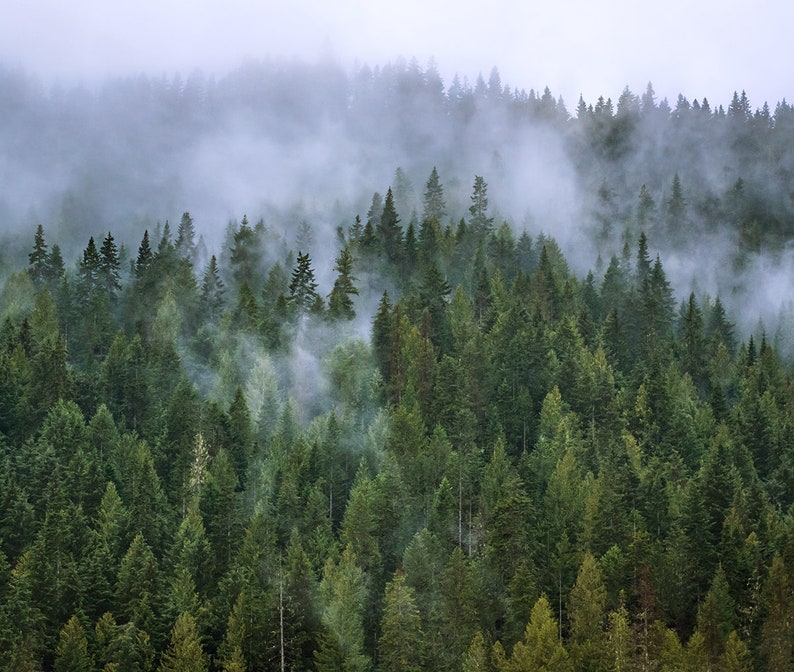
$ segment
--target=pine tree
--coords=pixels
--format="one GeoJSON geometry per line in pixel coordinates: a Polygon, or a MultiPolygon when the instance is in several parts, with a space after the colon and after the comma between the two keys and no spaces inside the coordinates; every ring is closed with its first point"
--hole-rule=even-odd
{"type": "Polygon", "coordinates": [[[543,595],[535,602],[529,622],[526,627],[523,640],[516,644],[509,659],[506,658],[503,648],[499,642],[494,646],[493,656],[497,672],[517,672],[521,670],[536,670],[540,672],[565,672],[572,669],[568,655],[558,635],[558,626],[554,618],[548,599],[543,595]]]}
{"type": "Polygon", "coordinates": [[[303,253],[299,251],[297,257],[296,265],[293,270],[289,286],[290,298],[300,314],[316,313],[322,310],[322,299],[318,293],[311,259],[308,253],[303,253]]]}
{"type": "Polygon", "coordinates": [[[149,233],[147,228],[144,232],[143,237],[139,246],[138,253],[134,266],[135,275],[138,280],[142,279],[145,273],[151,264],[153,258],[153,254],[149,240],[149,233]]]}
{"type": "Polygon", "coordinates": [[[88,641],[84,629],[77,616],[73,615],[62,628],[55,654],[54,671],[59,672],[91,672],[94,668],[88,649],[88,641]]]}
{"type": "Polygon", "coordinates": [[[208,658],[204,651],[197,629],[194,617],[187,613],[183,613],[177,619],[173,627],[170,644],[164,653],[157,672],[205,672],[208,668],[208,658]]]}
{"type": "Polygon", "coordinates": [[[329,559],[324,570],[320,590],[322,609],[321,615],[324,631],[319,642],[319,647],[314,653],[315,663],[319,672],[331,672],[342,669],[352,672],[364,672],[370,668],[371,661],[364,651],[364,608],[366,596],[365,574],[358,565],[356,555],[348,545],[337,563],[329,559]]]}
{"type": "Polygon", "coordinates": [[[188,260],[191,264],[195,262],[197,249],[195,239],[195,229],[192,218],[188,212],[184,212],[178,225],[177,236],[175,247],[177,253],[180,257],[188,260]]]}
{"type": "Polygon", "coordinates": [[[47,259],[45,279],[49,287],[51,292],[55,291],[63,279],[65,272],[65,268],[63,259],[59,245],[54,243],[47,259]]]}
{"type": "Polygon", "coordinates": [[[99,289],[102,288],[101,275],[102,260],[99,253],[96,248],[93,237],[90,237],[88,244],[82,255],[79,266],[79,273],[77,289],[78,302],[83,307],[87,305],[90,300],[99,289]]]}
{"type": "Polygon", "coordinates": [[[487,190],[488,186],[482,176],[475,176],[471,199],[472,205],[468,208],[471,216],[469,222],[472,233],[478,237],[483,237],[492,231],[493,225],[493,219],[487,216],[488,203],[487,190]]]}
{"type": "Polygon", "coordinates": [[[380,246],[387,259],[393,264],[398,265],[402,259],[404,254],[402,229],[399,224],[400,220],[394,204],[394,199],[391,186],[387,192],[379,222],[376,228],[380,246]]]}
{"type": "Polygon", "coordinates": [[[39,224],[35,233],[33,251],[28,255],[29,261],[29,272],[35,286],[39,289],[49,277],[49,258],[42,225],[39,224]]]}
{"type": "Polygon", "coordinates": [[[391,582],[386,587],[383,616],[381,622],[381,634],[378,644],[378,652],[379,668],[387,672],[418,672],[423,669],[421,655],[424,636],[422,631],[420,615],[415,601],[413,589],[405,584],[405,575],[398,571],[391,582]]]}
{"type": "Polygon", "coordinates": [[[200,303],[202,311],[209,323],[214,323],[220,315],[224,302],[224,297],[225,289],[218,270],[216,256],[212,255],[204,272],[201,286],[200,303]]]}
{"type": "Polygon", "coordinates": [[[688,228],[689,223],[687,217],[687,203],[684,196],[680,178],[677,172],[673,179],[671,195],[666,204],[666,220],[668,235],[670,235],[674,244],[679,245],[683,243],[685,236],[689,233],[688,228]]]}
{"type": "Polygon", "coordinates": [[[120,263],[118,249],[112,234],[109,231],[107,235],[104,239],[100,250],[100,254],[98,280],[100,286],[112,301],[110,302],[115,302],[117,298],[117,292],[121,289],[120,280],[120,263]]]}
{"type": "Polygon", "coordinates": [[[600,670],[604,663],[605,652],[603,627],[605,616],[606,590],[602,580],[600,571],[593,555],[588,551],[585,555],[580,567],[576,582],[571,591],[568,608],[571,636],[571,657],[577,670],[600,670]]]}
{"type": "Polygon", "coordinates": [[[338,272],[333,288],[328,298],[328,318],[333,319],[353,319],[355,315],[354,305],[351,296],[360,294],[354,283],[357,279],[352,273],[353,269],[353,260],[349,246],[345,245],[336,260],[334,270],[338,272]]]}
{"type": "Polygon", "coordinates": [[[443,187],[440,181],[436,167],[434,166],[427,181],[424,196],[423,222],[428,222],[435,221],[437,225],[441,223],[446,213],[446,206],[443,187]]]}

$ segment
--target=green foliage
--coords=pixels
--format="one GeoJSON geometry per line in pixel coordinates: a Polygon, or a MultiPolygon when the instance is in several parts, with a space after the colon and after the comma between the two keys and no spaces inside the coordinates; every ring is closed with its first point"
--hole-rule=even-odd
{"type": "MultiPolygon", "coordinates": [[[[154,250],[146,231],[131,261],[109,231],[98,249],[93,237],[69,265],[37,226],[26,268],[9,270],[0,297],[0,646],[3,669],[147,670],[197,669],[391,670],[473,670],[789,669],[793,657],[790,506],[794,503],[794,407],[788,359],[763,335],[738,345],[739,333],[720,300],[691,293],[676,316],[674,294],[660,257],[648,252],[660,230],[686,237],[686,226],[705,210],[689,173],[676,177],[666,199],[651,181],[640,189],[637,208],[622,212],[607,181],[595,197],[599,239],[608,265],[577,279],[554,238],[493,223],[485,179],[476,175],[469,213],[456,225],[441,221],[460,206],[432,171],[424,196],[423,219],[400,223],[415,204],[407,177],[399,171],[384,199],[376,194],[366,221],[338,231],[333,287],[321,288],[306,247],[314,234],[305,222],[296,233],[297,257],[271,227],[233,223],[217,257],[200,248],[191,216],[185,212],[174,243],[167,224],[156,229],[154,250]],[[193,269],[209,257],[199,284],[193,269]]],[[[611,100],[580,111],[604,157],[620,157],[632,127],[658,107],[626,91],[613,114],[611,100]]],[[[740,185],[726,202],[746,221],[748,185],[740,185]]],[[[81,249],[85,241],[64,240],[64,249],[81,249]]],[[[505,95],[496,77],[485,89],[505,95]]],[[[544,93],[546,115],[557,107],[544,93]]]]}

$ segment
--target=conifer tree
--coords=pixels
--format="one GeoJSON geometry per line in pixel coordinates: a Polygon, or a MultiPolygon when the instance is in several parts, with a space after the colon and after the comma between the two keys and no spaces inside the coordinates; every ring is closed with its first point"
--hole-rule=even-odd
{"type": "Polygon", "coordinates": [[[673,244],[680,245],[688,233],[687,204],[684,195],[679,175],[676,172],[672,184],[671,195],[666,204],[666,216],[667,232],[671,237],[673,244]]]}
{"type": "Polygon", "coordinates": [[[59,640],[55,653],[54,670],[58,672],[91,672],[93,668],[93,663],[88,651],[88,641],[84,629],[77,616],[73,615],[63,627],[60,633],[59,640]]]}
{"type": "Polygon", "coordinates": [[[114,303],[117,297],[117,292],[121,289],[120,280],[120,264],[118,248],[112,235],[109,231],[107,235],[104,239],[100,250],[99,273],[99,284],[111,300],[114,303]]]}
{"type": "Polygon", "coordinates": [[[201,286],[200,303],[203,313],[206,317],[208,322],[213,323],[219,316],[223,306],[225,289],[218,270],[216,256],[212,255],[208,263],[204,273],[201,286]]]}
{"type": "Polygon", "coordinates": [[[39,224],[35,233],[33,251],[28,255],[29,261],[29,272],[35,286],[39,289],[48,278],[49,272],[49,258],[42,225],[39,224]]]}
{"type": "Polygon", "coordinates": [[[568,610],[571,627],[571,656],[577,670],[599,670],[603,666],[605,655],[603,626],[605,617],[606,592],[597,563],[592,554],[588,551],[585,555],[580,567],[576,582],[571,591],[568,610]]]}
{"type": "Polygon", "coordinates": [[[184,212],[180,220],[178,227],[175,248],[180,257],[186,259],[192,264],[195,260],[197,248],[195,238],[195,228],[192,218],[188,212],[184,212]]]}
{"type": "Polygon", "coordinates": [[[297,308],[299,314],[317,313],[322,311],[323,304],[322,299],[318,293],[311,259],[308,253],[303,253],[299,251],[295,267],[293,270],[289,287],[291,301],[297,308]]]}
{"type": "Polygon", "coordinates": [[[144,231],[143,237],[139,246],[138,253],[134,266],[135,275],[138,280],[142,279],[146,271],[149,267],[153,259],[153,253],[150,245],[148,229],[144,231]]]}
{"type": "Polygon", "coordinates": [[[440,182],[438,172],[434,165],[426,184],[424,195],[423,222],[435,221],[437,225],[441,223],[446,213],[446,203],[445,203],[443,186],[440,182]]]}
{"type": "Polygon", "coordinates": [[[95,244],[93,237],[90,237],[88,244],[83,253],[79,266],[79,273],[77,289],[78,295],[78,301],[82,307],[86,305],[102,285],[101,280],[101,272],[102,260],[95,244]]]}
{"type": "Polygon", "coordinates": [[[421,655],[424,636],[422,631],[420,615],[414,597],[414,592],[411,587],[406,585],[404,573],[398,571],[391,582],[387,584],[384,600],[384,609],[381,625],[381,634],[378,644],[379,669],[389,672],[418,672],[423,669],[421,655]]]}
{"type": "Polygon", "coordinates": [[[177,619],[173,627],[170,644],[164,653],[157,672],[206,672],[208,668],[208,659],[204,651],[197,629],[194,617],[187,613],[183,613],[177,619]]]}
{"type": "Polygon", "coordinates": [[[469,224],[472,232],[478,237],[482,237],[491,232],[493,225],[493,218],[488,217],[488,209],[487,184],[482,176],[475,176],[472,195],[471,196],[471,206],[469,207],[470,217],[469,224]]]}
{"type": "Polygon", "coordinates": [[[65,267],[59,244],[53,244],[52,248],[47,259],[45,279],[51,291],[57,289],[65,274],[65,267]]]}
{"type": "Polygon", "coordinates": [[[360,294],[354,283],[357,278],[353,274],[353,260],[349,246],[345,245],[336,260],[334,269],[338,274],[331,292],[328,298],[328,318],[333,319],[352,319],[356,316],[352,296],[360,294]]]}
{"type": "Polygon", "coordinates": [[[394,204],[394,199],[391,187],[387,191],[383,206],[383,210],[376,228],[380,246],[388,261],[394,264],[398,264],[402,260],[404,251],[403,246],[403,236],[402,229],[399,224],[400,220],[394,204]]]}

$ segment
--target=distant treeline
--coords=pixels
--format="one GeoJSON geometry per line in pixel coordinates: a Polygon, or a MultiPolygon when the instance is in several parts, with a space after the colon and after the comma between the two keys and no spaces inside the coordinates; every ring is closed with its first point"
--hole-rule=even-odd
{"type": "MultiPolygon", "coordinates": [[[[487,79],[443,81],[435,67],[400,61],[379,67],[364,66],[350,73],[330,64],[252,62],[220,77],[195,73],[188,76],[115,78],[94,87],[43,87],[33,79],[8,69],[0,72],[0,149],[8,180],[0,195],[0,215],[10,223],[38,218],[71,234],[89,227],[98,236],[108,220],[161,217],[215,184],[226,185],[225,175],[234,172],[236,182],[256,183],[262,202],[277,198],[284,189],[278,174],[293,178],[294,199],[352,197],[339,181],[347,175],[358,198],[366,197],[368,180],[400,164],[411,184],[420,185],[434,164],[445,178],[452,212],[465,210],[471,174],[487,174],[494,186],[521,169],[529,152],[546,161],[542,138],[553,138],[564,150],[548,160],[571,162],[577,185],[577,222],[562,222],[607,236],[619,246],[621,233],[636,217],[660,249],[721,231],[743,252],[775,251],[793,238],[794,110],[786,100],[754,107],[744,93],[734,92],[727,107],[679,95],[676,101],[658,100],[650,83],[642,94],[625,89],[616,99],[561,101],[549,89],[529,91],[503,84],[496,68],[487,79]],[[241,136],[257,155],[256,170],[234,165],[246,155],[234,141],[241,136]],[[216,177],[191,186],[196,172],[216,177]]],[[[548,212],[529,202],[522,206],[548,220],[548,212]]],[[[526,213],[512,211],[509,203],[498,205],[520,220],[526,213]]],[[[538,228],[560,225],[559,221],[538,221],[538,228]]],[[[536,166],[526,183],[542,179],[536,166]]],[[[413,213],[397,209],[406,223],[413,213]]]]}

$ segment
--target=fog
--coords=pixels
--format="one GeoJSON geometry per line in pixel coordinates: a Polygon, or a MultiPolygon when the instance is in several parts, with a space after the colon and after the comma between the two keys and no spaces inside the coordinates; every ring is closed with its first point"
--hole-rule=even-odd
{"type": "Polygon", "coordinates": [[[506,81],[525,89],[549,86],[572,105],[580,94],[592,102],[600,95],[616,99],[625,84],[637,91],[653,80],[660,95],[671,100],[679,93],[723,103],[733,89],[745,89],[758,104],[791,95],[794,74],[790,69],[789,28],[794,22],[794,8],[788,3],[764,0],[755,3],[671,0],[659,5],[619,0],[609,1],[574,0],[564,3],[517,3],[510,0],[494,0],[489,3],[408,0],[398,3],[378,3],[350,0],[329,3],[318,0],[295,0],[289,3],[249,0],[165,0],[153,4],[121,0],[111,3],[82,0],[65,4],[56,0],[37,0],[27,3],[6,3],[0,30],[0,60],[12,67],[21,67],[49,79],[71,81],[119,75],[188,73],[197,68],[223,75],[247,59],[333,59],[344,69],[356,63],[384,64],[399,58],[435,59],[447,84],[455,73],[472,80],[498,66],[506,81]]]}
{"type": "MultiPolygon", "coordinates": [[[[481,174],[488,184],[489,208],[496,226],[508,221],[516,237],[524,232],[554,236],[579,277],[628,247],[634,252],[640,227],[648,234],[653,255],[659,254],[679,301],[692,292],[722,299],[745,336],[761,327],[774,334],[789,317],[785,296],[794,266],[790,247],[794,201],[789,180],[794,171],[789,135],[790,107],[773,102],[766,107],[734,92],[724,92],[725,105],[678,96],[670,102],[647,83],[638,91],[625,87],[619,96],[566,102],[552,90],[526,90],[505,79],[496,67],[471,81],[457,75],[447,82],[435,61],[403,60],[343,68],[334,56],[313,61],[294,59],[247,60],[223,74],[193,70],[185,74],[109,76],[90,83],[49,83],[13,66],[0,69],[0,210],[6,259],[25,259],[36,224],[43,223],[49,242],[60,244],[68,264],[76,259],[91,234],[98,239],[109,231],[130,250],[136,250],[143,230],[170,221],[173,231],[183,212],[190,212],[208,254],[219,254],[230,223],[261,220],[294,251],[308,243],[322,294],[330,292],[339,240],[359,215],[364,221],[374,195],[393,187],[402,226],[420,222],[425,181],[436,166],[445,191],[449,226],[468,215],[474,177],[481,174]],[[675,175],[682,181],[684,215],[676,234],[667,213],[675,175]],[[638,196],[644,184],[653,202],[646,222],[638,224],[638,196]],[[741,178],[744,186],[739,196],[730,192],[741,178]]],[[[382,289],[361,296],[361,311],[369,320],[382,289]]],[[[280,259],[281,248],[266,255],[270,264],[280,259]]],[[[356,333],[366,338],[366,323],[356,333]]]]}

